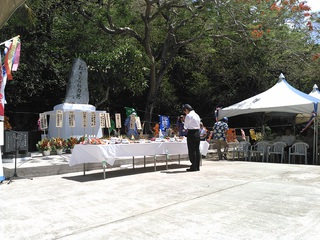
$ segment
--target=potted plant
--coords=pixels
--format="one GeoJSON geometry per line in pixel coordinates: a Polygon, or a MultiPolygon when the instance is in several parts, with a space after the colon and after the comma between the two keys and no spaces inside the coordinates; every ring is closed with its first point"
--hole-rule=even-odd
{"type": "Polygon", "coordinates": [[[42,152],[44,156],[50,155],[50,152],[52,149],[50,142],[50,140],[46,138],[43,139],[36,144],[37,149],[42,152]]]}

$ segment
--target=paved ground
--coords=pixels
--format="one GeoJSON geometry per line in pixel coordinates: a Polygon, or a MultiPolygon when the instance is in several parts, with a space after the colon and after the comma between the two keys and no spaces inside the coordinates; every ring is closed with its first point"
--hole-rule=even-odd
{"type": "MultiPolygon", "coordinates": [[[[84,239],[165,239],[269,239],[319,239],[320,233],[320,166],[230,161],[212,161],[205,159],[200,172],[185,172],[185,166],[170,165],[170,170],[153,171],[153,167],[145,168],[107,171],[107,180],[103,180],[101,170],[89,171],[85,177],[82,172],[42,177],[36,177],[32,180],[26,179],[17,179],[9,184],[4,183],[0,185],[0,211],[1,215],[0,236],[1,240],[12,239],[71,239],[75,240],[84,239]]],[[[190,164],[185,160],[184,165],[190,164]]]]}

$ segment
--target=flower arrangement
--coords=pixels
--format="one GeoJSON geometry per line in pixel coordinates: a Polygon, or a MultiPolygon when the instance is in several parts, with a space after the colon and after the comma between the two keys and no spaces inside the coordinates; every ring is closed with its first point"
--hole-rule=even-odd
{"type": "Polygon", "coordinates": [[[67,149],[73,149],[76,144],[78,143],[78,139],[74,137],[69,137],[71,138],[68,138],[66,142],[67,145],[67,149]]]}
{"type": "Polygon", "coordinates": [[[53,152],[54,150],[58,150],[65,149],[67,146],[66,141],[62,138],[60,138],[56,137],[58,138],[53,138],[50,140],[50,144],[52,148],[53,152]]]}
{"type": "Polygon", "coordinates": [[[42,152],[45,151],[51,151],[52,149],[50,142],[50,140],[46,138],[43,139],[36,144],[37,149],[42,152]]]}

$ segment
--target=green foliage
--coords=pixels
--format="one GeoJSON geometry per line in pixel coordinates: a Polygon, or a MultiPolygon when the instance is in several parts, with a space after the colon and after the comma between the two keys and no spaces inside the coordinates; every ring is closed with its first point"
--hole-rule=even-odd
{"type": "Polygon", "coordinates": [[[90,103],[114,112],[121,112],[128,103],[138,109],[144,109],[151,102],[156,113],[151,117],[157,118],[157,114],[177,115],[182,103],[190,103],[210,125],[215,107],[229,105],[263,91],[274,85],[282,71],[290,84],[308,93],[318,79],[319,73],[320,50],[319,45],[310,34],[310,26],[305,18],[306,10],[295,1],[290,3],[269,1],[241,0],[223,1],[187,1],[183,0],[165,1],[154,1],[147,10],[150,1],[140,0],[99,1],[61,0],[45,1],[27,1],[28,7],[19,9],[0,32],[4,41],[20,33],[22,42],[21,61],[18,71],[14,73],[14,81],[8,82],[6,87],[7,111],[14,111],[16,107],[28,103],[36,113],[51,110],[53,106],[62,102],[65,95],[65,89],[72,63],[75,58],[82,58],[89,66],[89,78],[90,103]]]}

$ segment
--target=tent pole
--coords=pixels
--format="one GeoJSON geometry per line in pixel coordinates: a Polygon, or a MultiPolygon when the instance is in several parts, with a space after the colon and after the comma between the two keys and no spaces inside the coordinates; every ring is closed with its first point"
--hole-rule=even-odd
{"type": "Polygon", "coordinates": [[[318,137],[319,131],[318,127],[319,129],[318,124],[318,117],[315,117],[315,123],[314,121],[315,126],[314,127],[315,131],[314,138],[314,148],[315,154],[313,162],[314,162],[314,165],[317,165],[318,163],[318,137]]]}

